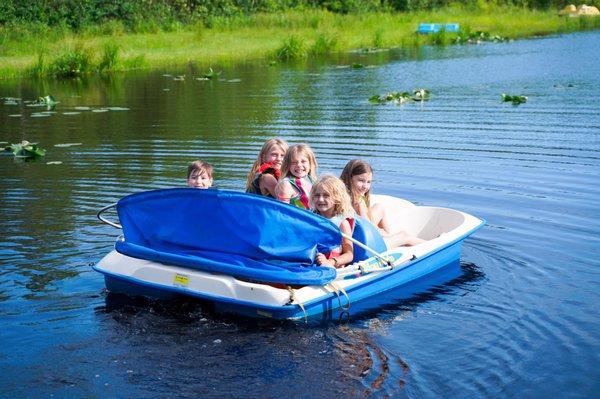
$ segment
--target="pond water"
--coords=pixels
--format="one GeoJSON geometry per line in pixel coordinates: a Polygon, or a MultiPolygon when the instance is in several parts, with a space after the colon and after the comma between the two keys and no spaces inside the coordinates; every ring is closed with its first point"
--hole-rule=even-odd
{"type": "Polygon", "coordinates": [[[32,141],[47,149],[46,158],[32,162],[17,161],[9,154],[0,158],[0,397],[332,397],[336,395],[355,397],[591,397],[600,395],[599,304],[600,262],[600,31],[508,43],[340,55],[331,59],[291,65],[223,67],[220,81],[200,81],[194,67],[64,81],[1,81],[0,96],[32,100],[51,93],[59,102],[53,113],[21,103],[0,105],[0,142],[32,141]],[[96,210],[132,192],[184,185],[187,163],[200,157],[214,164],[218,188],[242,190],[246,173],[264,140],[277,135],[292,143],[309,142],[317,154],[320,172],[339,173],[347,160],[358,157],[371,161],[375,171],[374,192],[403,197],[416,203],[456,208],[486,219],[489,223],[464,243],[459,277],[408,299],[391,299],[379,309],[350,314],[350,320],[312,325],[245,320],[214,314],[198,303],[147,303],[119,301],[105,293],[103,278],[90,267],[112,248],[118,231],[95,220],[96,210]],[[426,87],[433,93],[429,102],[376,106],[366,101],[371,95],[426,87]],[[502,92],[529,96],[526,104],[514,106],[499,99],[502,92]],[[363,63],[367,68],[348,68],[351,63],[363,63]],[[172,79],[185,73],[185,81],[172,79]]]}

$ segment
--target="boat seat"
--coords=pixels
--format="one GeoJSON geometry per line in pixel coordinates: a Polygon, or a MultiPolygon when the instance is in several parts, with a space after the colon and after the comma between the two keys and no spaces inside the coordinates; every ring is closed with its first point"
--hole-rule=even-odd
{"type": "MultiPolygon", "coordinates": [[[[385,252],[388,249],[381,235],[376,227],[372,223],[365,219],[357,216],[355,219],[355,224],[353,234],[353,238],[379,253],[385,252]]],[[[354,262],[365,260],[373,256],[371,253],[355,244],[354,246],[354,262]]]]}

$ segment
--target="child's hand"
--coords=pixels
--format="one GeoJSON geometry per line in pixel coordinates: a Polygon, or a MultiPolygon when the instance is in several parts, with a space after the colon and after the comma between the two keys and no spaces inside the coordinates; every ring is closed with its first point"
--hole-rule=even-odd
{"type": "Polygon", "coordinates": [[[330,265],[330,263],[329,261],[324,254],[320,253],[318,253],[316,259],[316,263],[319,265],[330,265]]]}

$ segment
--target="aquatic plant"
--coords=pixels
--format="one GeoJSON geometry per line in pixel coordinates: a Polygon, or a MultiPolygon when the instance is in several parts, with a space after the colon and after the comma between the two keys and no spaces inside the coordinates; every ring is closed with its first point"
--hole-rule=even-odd
{"type": "Polygon", "coordinates": [[[211,66],[208,71],[203,74],[202,77],[206,79],[216,79],[221,75],[222,71],[215,72],[212,68],[211,66]]]}
{"type": "Polygon", "coordinates": [[[83,73],[90,71],[90,67],[92,64],[91,57],[89,53],[81,48],[68,51],[57,58],[48,66],[48,74],[58,77],[75,77],[83,73]]]}
{"type": "Polygon", "coordinates": [[[108,43],[104,45],[102,55],[100,60],[98,64],[98,71],[103,72],[113,71],[116,70],[119,62],[119,51],[120,49],[118,45],[114,43],[108,43]]]}
{"type": "Polygon", "coordinates": [[[425,101],[429,100],[430,95],[430,91],[426,89],[415,89],[412,94],[406,91],[402,92],[390,92],[386,94],[382,95],[374,95],[369,98],[369,102],[380,105],[388,103],[401,104],[410,100],[419,101],[425,101]]]}
{"type": "Polygon", "coordinates": [[[350,66],[355,69],[360,69],[365,68],[365,65],[360,63],[354,63],[350,66]]]}
{"type": "Polygon", "coordinates": [[[45,156],[46,150],[41,148],[37,146],[37,143],[31,143],[27,141],[23,140],[21,143],[11,144],[5,147],[5,151],[12,152],[15,157],[24,158],[33,158],[45,156]]]}
{"type": "Polygon", "coordinates": [[[337,40],[335,37],[325,34],[320,34],[313,45],[310,50],[311,53],[316,55],[321,54],[325,54],[333,51],[337,44],[337,40]]]}
{"type": "Polygon", "coordinates": [[[412,99],[415,101],[425,101],[429,100],[430,96],[430,91],[426,89],[414,89],[412,99]]]}
{"type": "Polygon", "coordinates": [[[411,99],[411,94],[408,92],[390,92],[381,96],[377,95],[372,96],[369,98],[369,102],[380,105],[381,104],[391,103],[400,104],[405,102],[411,99]]]}
{"type": "Polygon", "coordinates": [[[463,32],[459,32],[458,36],[454,39],[454,43],[459,44],[478,44],[482,42],[506,42],[510,40],[509,38],[498,35],[493,35],[488,32],[482,31],[476,31],[472,32],[468,31],[463,32]]]}
{"type": "Polygon", "coordinates": [[[518,105],[526,102],[527,101],[527,97],[522,95],[509,95],[504,93],[500,96],[502,96],[502,100],[505,102],[512,102],[514,106],[515,105],[518,105]]]}
{"type": "Polygon", "coordinates": [[[292,60],[305,58],[307,55],[307,51],[306,46],[303,40],[296,36],[292,35],[285,40],[279,49],[276,50],[275,55],[277,59],[282,60],[292,60]]]}

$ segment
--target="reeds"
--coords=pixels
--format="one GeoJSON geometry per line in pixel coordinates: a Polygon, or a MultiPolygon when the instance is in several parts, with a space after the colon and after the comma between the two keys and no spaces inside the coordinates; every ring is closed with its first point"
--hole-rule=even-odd
{"type": "Polygon", "coordinates": [[[504,38],[514,38],[600,28],[600,18],[560,18],[554,10],[538,11],[516,7],[495,8],[482,11],[456,7],[426,12],[402,13],[367,13],[342,15],[320,10],[290,11],[271,14],[238,15],[230,17],[212,17],[204,25],[174,26],[167,30],[148,25],[145,33],[125,33],[122,23],[110,22],[75,34],[65,29],[51,30],[43,26],[0,27],[0,47],[4,51],[0,66],[0,79],[17,75],[54,76],[75,76],[79,74],[116,71],[148,67],[159,67],[183,65],[193,63],[201,67],[220,64],[232,64],[255,60],[276,59],[284,61],[361,48],[406,47],[418,47],[424,45],[452,45],[474,32],[483,32],[504,38]],[[461,33],[440,32],[432,35],[419,35],[414,32],[421,22],[459,23],[461,33]]]}

